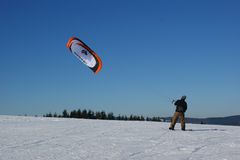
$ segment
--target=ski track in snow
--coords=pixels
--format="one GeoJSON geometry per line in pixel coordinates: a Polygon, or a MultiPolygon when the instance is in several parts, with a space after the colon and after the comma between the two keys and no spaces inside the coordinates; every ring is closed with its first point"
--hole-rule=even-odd
{"type": "Polygon", "coordinates": [[[128,121],[117,121],[95,120],[74,119],[54,118],[32,117],[10,116],[0,116],[0,160],[161,160],[159,159],[169,160],[239,160],[240,154],[240,127],[234,126],[201,125],[191,124],[187,124],[187,128],[193,129],[191,131],[180,131],[180,124],[176,124],[176,131],[168,131],[169,123],[128,121]]]}

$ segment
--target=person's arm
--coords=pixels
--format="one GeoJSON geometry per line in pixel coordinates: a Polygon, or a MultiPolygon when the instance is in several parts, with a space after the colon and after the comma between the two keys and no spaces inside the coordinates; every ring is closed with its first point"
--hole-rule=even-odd
{"type": "Polygon", "coordinates": [[[177,100],[174,104],[176,107],[179,103],[179,100],[177,100]]]}

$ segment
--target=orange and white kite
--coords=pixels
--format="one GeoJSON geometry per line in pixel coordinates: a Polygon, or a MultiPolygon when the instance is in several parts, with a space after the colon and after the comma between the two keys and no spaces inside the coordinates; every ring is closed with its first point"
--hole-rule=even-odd
{"type": "Polygon", "coordinates": [[[67,48],[69,48],[71,52],[72,53],[80,60],[86,65],[96,74],[101,70],[102,66],[102,62],[99,56],[82,41],[79,39],[75,37],[71,37],[67,43],[67,48]]]}

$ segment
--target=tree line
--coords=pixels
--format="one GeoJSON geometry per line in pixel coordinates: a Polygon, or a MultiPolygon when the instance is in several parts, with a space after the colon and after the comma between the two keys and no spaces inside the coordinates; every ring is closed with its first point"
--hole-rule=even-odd
{"type": "Polygon", "coordinates": [[[136,115],[131,114],[130,116],[125,115],[121,115],[115,116],[113,112],[106,113],[105,111],[97,111],[95,112],[89,109],[90,110],[85,109],[81,110],[81,109],[69,111],[65,110],[63,110],[62,114],[57,114],[56,111],[53,115],[51,112],[44,115],[42,116],[46,117],[50,117],[67,118],[76,118],[89,119],[93,119],[110,120],[116,120],[133,121],[155,121],[160,122],[164,121],[164,119],[160,117],[147,117],[136,115]]]}

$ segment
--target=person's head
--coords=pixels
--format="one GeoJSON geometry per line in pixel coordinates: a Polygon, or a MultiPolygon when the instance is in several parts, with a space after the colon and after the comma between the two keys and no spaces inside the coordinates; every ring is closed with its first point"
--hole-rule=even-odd
{"type": "Polygon", "coordinates": [[[186,98],[185,94],[184,96],[181,97],[181,100],[185,100],[186,98]]]}

